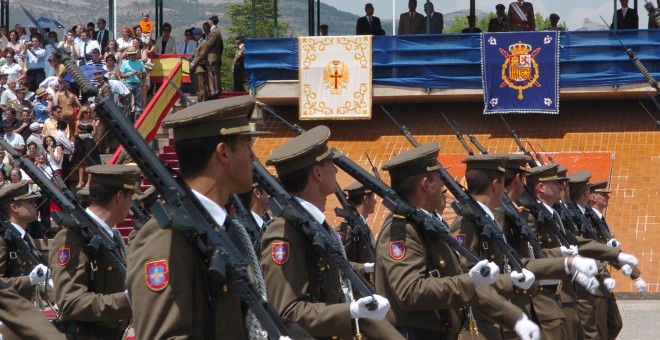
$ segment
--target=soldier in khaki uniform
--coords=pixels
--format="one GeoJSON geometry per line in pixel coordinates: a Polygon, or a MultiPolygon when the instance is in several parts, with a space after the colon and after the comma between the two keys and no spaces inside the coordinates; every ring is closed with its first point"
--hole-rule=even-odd
{"type": "Polygon", "coordinates": [[[223,40],[219,28],[217,25],[219,21],[218,17],[214,15],[209,18],[208,22],[210,26],[210,31],[208,37],[208,54],[207,58],[209,67],[208,72],[208,80],[210,92],[210,96],[213,98],[217,98],[222,93],[221,80],[221,70],[223,47],[224,49],[223,40]]]}
{"type": "MultiPolygon", "coordinates": [[[[127,284],[133,303],[133,323],[137,339],[185,338],[190,339],[248,339],[248,333],[244,320],[246,309],[237,291],[227,283],[223,285],[210,285],[206,256],[201,254],[193,240],[174,228],[162,229],[156,220],[152,218],[144,226],[131,243],[128,270],[127,284]]],[[[252,163],[255,159],[251,146],[252,136],[260,134],[250,130],[248,117],[256,104],[252,96],[242,96],[196,104],[167,117],[162,123],[173,130],[175,149],[180,162],[181,176],[191,188],[196,197],[220,226],[230,234],[234,227],[229,225],[227,211],[223,208],[228,201],[230,194],[249,190],[252,183],[252,163]]]]}
{"type": "MultiPolygon", "coordinates": [[[[578,255],[604,261],[616,261],[634,264],[638,261],[631,255],[622,253],[614,248],[605,246],[581,237],[576,237],[577,244],[572,245],[568,248],[561,245],[555,233],[560,232],[565,234],[571,230],[561,220],[558,213],[552,206],[560,202],[565,187],[564,182],[569,180],[559,173],[559,168],[557,164],[549,164],[533,168],[527,174],[526,183],[527,187],[533,192],[535,197],[547,211],[550,218],[535,216],[526,208],[522,213],[528,219],[530,226],[537,236],[543,248],[547,250],[549,255],[557,257],[561,256],[578,255]]],[[[584,333],[580,323],[580,319],[577,309],[577,301],[576,289],[571,280],[564,280],[557,283],[547,282],[541,287],[551,291],[558,290],[562,303],[562,309],[566,317],[565,327],[568,338],[584,339],[584,333]]],[[[588,293],[594,294],[599,285],[586,283],[588,293]]]]}
{"type": "Polygon", "coordinates": [[[203,32],[201,28],[196,28],[191,31],[197,43],[193,60],[190,64],[190,71],[192,75],[193,73],[197,91],[197,101],[201,102],[205,101],[209,92],[209,86],[207,73],[209,68],[207,58],[209,47],[208,41],[203,39],[203,32]]]}
{"type": "MultiPolygon", "coordinates": [[[[469,305],[489,316],[492,321],[510,329],[515,329],[516,333],[524,339],[539,339],[539,328],[526,317],[524,313],[495,292],[490,285],[498,279],[499,269],[495,264],[483,260],[473,267],[469,273],[464,273],[454,250],[441,240],[434,238],[401,215],[391,215],[386,220],[377,239],[376,290],[389,299],[392,305],[392,312],[387,317],[408,339],[456,339],[461,330],[467,328],[469,305]],[[485,277],[480,273],[483,267],[488,267],[491,273],[485,277]]],[[[438,214],[444,210],[446,202],[444,184],[441,180],[437,159],[439,148],[437,143],[429,143],[398,155],[384,164],[383,169],[390,173],[392,188],[410,202],[446,227],[445,223],[438,214]]],[[[511,284],[511,276],[504,275],[499,278],[511,284]]]]}
{"type": "Polygon", "coordinates": [[[23,298],[32,299],[35,285],[46,281],[49,269],[41,264],[35,267],[17,250],[17,246],[12,242],[24,242],[37,256],[41,257],[32,239],[26,232],[26,228],[29,223],[37,220],[37,213],[36,200],[40,195],[31,191],[32,187],[25,181],[19,181],[0,190],[0,214],[8,219],[0,227],[0,275],[5,282],[19,293],[23,298]],[[6,228],[13,228],[20,235],[20,239],[12,239],[10,243],[5,239],[7,234],[6,228]]]}
{"type": "MultiPolygon", "coordinates": [[[[74,228],[63,228],[51,241],[49,256],[56,290],[56,297],[60,310],[60,329],[67,334],[67,339],[121,339],[131,316],[130,301],[126,291],[125,278],[110,267],[98,267],[93,255],[86,251],[87,242],[74,228]]],[[[132,203],[132,194],[139,191],[140,170],[136,167],[124,165],[97,165],[86,168],[91,177],[89,203],[86,212],[114,242],[124,263],[126,259],[126,249],[123,239],[114,226],[125,219],[132,203]]]]}
{"type": "MultiPolygon", "coordinates": [[[[523,243],[525,248],[519,246],[513,249],[520,249],[526,256],[520,259],[529,269],[522,269],[526,279],[522,282],[518,281],[519,273],[511,271],[508,261],[494,241],[483,239],[482,227],[469,215],[457,217],[450,230],[459,232],[459,239],[465,240],[466,246],[479,256],[490,260],[499,266],[501,272],[510,273],[513,278],[512,285],[501,285],[499,281],[494,287],[499,293],[508,298],[532,317],[541,327],[543,339],[564,339],[563,316],[555,299],[550,301],[548,306],[539,307],[553,310],[556,318],[538,318],[537,313],[531,314],[531,295],[536,296],[540,287],[536,284],[531,290],[529,280],[533,281],[535,277],[542,282],[549,279],[564,279],[579,271],[582,275],[595,276],[597,267],[594,260],[577,257],[532,259],[526,240],[519,240],[516,233],[512,233],[512,223],[507,217],[508,225],[498,222],[504,219],[500,210],[494,210],[501,205],[503,195],[506,189],[507,167],[517,169],[524,168],[527,160],[526,155],[488,154],[468,157],[462,160],[467,166],[465,175],[469,193],[482,207],[489,216],[497,221],[504,234],[508,245],[523,243]]],[[[501,338],[504,334],[498,328],[488,327],[487,317],[475,312],[480,331],[489,339],[501,338]]],[[[522,176],[518,182],[518,193],[522,191],[522,176]]]]}
{"type": "Polygon", "coordinates": [[[372,282],[371,274],[374,268],[374,247],[375,239],[370,227],[368,227],[366,219],[375,211],[376,199],[374,193],[359,182],[355,182],[345,188],[344,191],[350,204],[352,204],[360,215],[368,229],[369,237],[365,239],[362,235],[357,234],[351,225],[344,221],[337,228],[337,233],[342,241],[346,254],[347,258],[358,272],[366,277],[372,282]]]}
{"type": "Polygon", "coordinates": [[[60,333],[57,330],[30,301],[20,296],[14,289],[7,285],[4,281],[0,280],[0,322],[2,323],[4,339],[7,339],[6,331],[8,330],[18,339],[45,340],[62,340],[66,338],[60,333]]]}
{"type": "MultiPolygon", "coordinates": [[[[335,337],[343,339],[354,338],[356,329],[368,339],[397,339],[402,338],[390,323],[383,320],[389,308],[389,301],[377,295],[362,298],[354,302],[342,290],[339,270],[323,258],[317,257],[311,243],[297,225],[279,216],[268,228],[264,234],[261,246],[261,264],[268,287],[268,297],[283,319],[295,321],[315,338],[328,338],[335,337]],[[365,306],[375,298],[379,306],[372,312],[365,306]]],[[[332,162],[333,155],[326,145],[331,130],[324,126],[318,126],[285,143],[268,157],[266,164],[275,166],[280,181],[285,189],[291,192],[312,217],[330,233],[335,232],[325,221],[324,213],[327,196],[333,194],[336,186],[336,168],[332,162]]]]}

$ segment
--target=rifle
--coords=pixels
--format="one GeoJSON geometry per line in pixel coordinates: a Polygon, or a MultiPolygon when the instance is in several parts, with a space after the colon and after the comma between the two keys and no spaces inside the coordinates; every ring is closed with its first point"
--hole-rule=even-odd
{"type": "MultiPolygon", "coordinates": [[[[309,240],[313,250],[317,257],[328,259],[335,267],[341,271],[359,293],[363,297],[375,295],[375,292],[368,282],[353,269],[343,254],[343,247],[336,237],[329,232],[323,225],[317,222],[293,195],[284,189],[281,185],[264,167],[257,159],[253,163],[253,170],[255,179],[271,197],[270,208],[276,216],[281,216],[288,222],[299,228],[309,240]]],[[[375,299],[366,306],[371,310],[377,309],[377,303],[375,299]]]]}
{"type": "Polygon", "coordinates": [[[121,258],[119,246],[85,210],[66,186],[59,188],[49,180],[43,172],[32,162],[22,157],[20,153],[10,145],[4,139],[0,139],[0,144],[21,168],[38,186],[44,194],[52,200],[61,208],[63,213],[55,213],[53,218],[58,224],[62,224],[78,233],[86,242],[85,250],[96,260],[97,266],[105,268],[109,267],[118,272],[122,279],[126,279],[126,265],[121,258]]]}
{"type": "MultiPolygon", "coordinates": [[[[33,268],[40,264],[48,266],[48,262],[39,251],[35,250],[33,251],[26,241],[21,236],[19,232],[5,216],[0,216],[1,221],[0,224],[0,232],[2,233],[4,241],[8,244],[11,244],[18,254],[21,259],[25,259],[31,266],[33,268]]],[[[38,275],[41,276],[42,272],[38,275]]]]}
{"type": "Polygon", "coordinates": [[[560,230],[560,226],[556,224],[547,208],[538,200],[526,185],[520,203],[528,209],[529,209],[536,218],[538,223],[543,223],[547,220],[550,221],[550,228],[557,238],[562,246],[568,247],[579,244],[573,235],[565,234],[560,230]]]}
{"type": "Polygon", "coordinates": [[[240,217],[241,221],[245,221],[244,225],[253,243],[256,252],[258,253],[260,239],[262,226],[259,226],[252,213],[243,203],[243,202],[236,193],[232,193],[229,198],[229,201],[236,211],[238,217],[240,217]]]}
{"type": "Polygon", "coordinates": [[[534,160],[534,158],[530,152],[526,150],[516,133],[510,126],[502,114],[498,114],[511,134],[519,148],[523,153],[524,154],[530,157],[530,161],[528,163],[532,168],[538,166],[534,160]]]}
{"type": "MultiPolygon", "coordinates": [[[[517,272],[522,274],[524,266],[518,254],[506,241],[502,231],[495,220],[491,219],[477,202],[456,182],[442,165],[436,161],[439,166],[440,177],[443,183],[456,199],[451,205],[456,213],[465,216],[469,215],[475,220],[476,224],[482,227],[482,235],[485,239],[493,241],[508,260],[512,268],[517,272]]],[[[399,124],[391,114],[383,107],[381,107],[383,111],[399,130],[408,140],[414,147],[420,146],[407,128],[399,124]]],[[[524,281],[524,276],[520,281],[524,281]]]]}
{"type": "MultiPolygon", "coordinates": [[[[157,156],[113,101],[106,98],[97,103],[96,112],[124,147],[126,151],[136,162],[145,176],[154,185],[168,204],[155,203],[150,210],[162,228],[171,228],[188,237],[190,242],[196,246],[207,264],[209,277],[213,286],[218,287],[224,282],[229,282],[238,293],[268,333],[269,337],[276,339],[289,334],[284,323],[276,311],[259,292],[249,279],[247,268],[247,263],[243,255],[199,201],[183,179],[173,176],[174,171],[157,156]]],[[[65,62],[66,69],[80,86],[83,93],[93,96],[97,91],[68,55],[63,51],[59,51],[65,62]]]]}
{"type": "Polygon", "coordinates": [[[586,209],[590,209],[588,206],[585,210],[585,213],[582,213],[578,206],[576,202],[570,202],[567,206],[567,210],[569,218],[573,220],[577,226],[579,224],[579,231],[582,235],[582,236],[590,239],[597,240],[597,236],[596,236],[586,215],[586,209]]]}
{"type": "MultiPolygon", "coordinates": [[[[660,127],[660,120],[656,119],[650,111],[646,108],[644,104],[640,101],[641,102],[638,102],[647,113],[654,121],[656,123],[656,127],[660,127]]],[[[654,102],[656,100],[653,96],[649,94],[649,95],[654,102]]]]}
{"type": "MultiPolygon", "coordinates": [[[[469,147],[463,137],[463,136],[462,132],[452,125],[452,124],[448,119],[442,111],[441,114],[451,129],[454,131],[457,138],[461,144],[466,150],[470,156],[474,155],[474,151],[469,147]]],[[[384,108],[381,109],[385,110],[384,108]]],[[[389,117],[389,112],[388,115],[389,117]]]]}
{"type": "Polygon", "coordinates": [[[538,146],[541,150],[546,156],[551,163],[554,164],[556,163],[552,157],[548,154],[540,144],[537,144],[538,146]]]}
{"type": "Polygon", "coordinates": [[[529,142],[527,139],[526,142],[531,149],[532,151],[535,155],[537,160],[540,165],[545,165],[545,163],[542,158],[541,156],[533,147],[529,142]]]}
{"type": "MultiPolygon", "coordinates": [[[[480,144],[477,138],[473,135],[469,133],[467,133],[467,135],[471,143],[483,154],[488,154],[487,150],[484,146],[480,144]]],[[[459,130],[464,131],[464,130],[460,124],[454,120],[454,124],[459,130]]]]}
{"type": "Polygon", "coordinates": [[[660,11],[658,11],[651,2],[647,0],[645,4],[645,7],[649,13],[650,19],[654,24],[655,28],[660,28],[660,11]]]}
{"type": "MultiPolygon", "coordinates": [[[[360,259],[356,259],[356,262],[364,263],[365,262],[375,262],[375,251],[374,246],[371,241],[371,232],[363,219],[353,204],[348,201],[339,185],[336,183],[335,191],[335,195],[340,203],[342,208],[335,208],[334,211],[336,215],[344,219],[352,228],[351,232],[354,238],[356,243],[363,243],[367,246],[369,258],[363,261],[360,259]]],[[[299,135],[305,132],[305,130],[296,124],[292,124],[269,108],[265,107],[263,108],[292,129],[299,135]]]]}
{"type": "Polygon", "coordinates": [[[365,152],[365,155],[367,158],[371,167],[372,172],[376,178],[382,181],[382,179],[378,171],[378,169],[374,164],[368,154],[368,153],[365,152]]]}
{"type": "Polygon", "coordinates": [[[591,207],[587,206],[585,210],[585,214],[598,228],[603,235],[604,236],[609,240],[613,239],[614,238],[607,224],[602,218],[598,217],[592,209],[591,207]]]}

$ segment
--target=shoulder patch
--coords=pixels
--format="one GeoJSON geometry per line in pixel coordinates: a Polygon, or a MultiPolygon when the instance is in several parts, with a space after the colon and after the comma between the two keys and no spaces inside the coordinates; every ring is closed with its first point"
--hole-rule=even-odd
{"type": "Polygon", "coordinates": [[[289,243],[287,242],[273,242],[272,245],[272,255],[273,261],[277,264],[281,265],[288,261],[289,257],[289,243]]]}
{"type": "Polygon", "coordinates": [[[57,256],[57,260],[58,264],[62,266],[66,265],[69,261],[70,259],[70,248],[60,248],[58,251],[57,256]]]}
{"type": "Polygon", "coordinates": [[[466,235],[464,234],[455,234],[454,236],[455,240],[456,240],[463,246],[465,246],[466,242],[466,235]]]}
{"type": "Polygon", "coordinates": [[[402,259],[405,255],[405,248],[404,241],[393,241],[391,242],[390,243],[390,254],[393,259],[398,260],[402,259]]]}
{"type": "Polygon", "coordinates": [[[149,288],[153,291],[158,291],[162,290],[168,286],[169,280],[169,272],[168,263],[167,259],[160,259],[162,260],[151,261],[145,263],[145,273],[146,283],[149,288]]]}

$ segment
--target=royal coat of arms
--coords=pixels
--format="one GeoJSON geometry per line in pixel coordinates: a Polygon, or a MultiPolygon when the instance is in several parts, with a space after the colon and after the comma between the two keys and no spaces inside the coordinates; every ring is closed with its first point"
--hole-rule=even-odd
{"type": "Polygon", "coordinates": [[[533,46],[520,42],[509,46],[510,54],[500,47],[499,51],[507,59],[502,65],[502,83],[500,87],[507,86],[518,91],[518,99],[523,100],[523,91],[533,86],[542,86],[538,83],[539,73],[539,68],[534,58],[541,50],[540,47],[531,52],[533,46]]]}

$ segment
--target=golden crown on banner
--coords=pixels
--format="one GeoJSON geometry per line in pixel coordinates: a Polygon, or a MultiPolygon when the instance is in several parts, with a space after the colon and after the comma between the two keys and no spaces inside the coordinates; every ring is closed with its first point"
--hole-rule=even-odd
{"type": "Polygon", "coordinates": [[[509,47],[509,51],[510,51],[512,55],[524,55],[528,54],[532,50],[532,46],[528,44],[523,43],[520,41],[516,44],[510,45],[509,47]]]}

